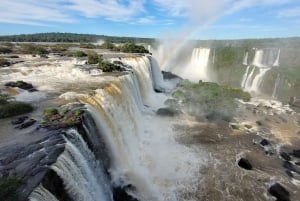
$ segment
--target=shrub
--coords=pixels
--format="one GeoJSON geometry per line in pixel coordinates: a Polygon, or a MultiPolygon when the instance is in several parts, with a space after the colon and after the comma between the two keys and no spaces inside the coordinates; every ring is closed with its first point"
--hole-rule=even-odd
{"type": "Polygon", "coordinates": [[[122,52],[135,53],[149,53],[149,51],[145,49],[145,47],[141,45],[137,45],[131,42],[128,42],[124,44],[120,49],[122,52]]]}
{"type": "Polygon", "coordinates": [[[72,54],[76,57],[84,57],[88,55],[84,52],[82,51],[81,51],[77,51],[72,54]]]}
{"type": "Polygon", "coordinates": [[[15,176],[10,176],[12,177],[1,178],[0,181],[0,198],[5,198],[6,201],[18,201],[19,199],[17,193],[18,188],[24,184],[25,182],[21,179],[15,176]]]}
{"type": "Polygon", "coordinates": [[[103,55],[99,55],[95,52],[89,52],[88,55],[88,64],[97,64],[103,61],[103,55]]]}
{"type": "Polygon", "coordinates": [[[81,43],[80,46],[80,48],[95,49],[96,47],[96,46],[90,43],[81,43]]]}
{"type": "Polygon", "coordinates": [[[8,47],[0,47],[0,53],[5,54],[13,52],[12,51],[12,49],[8,47]]]}
{"type": "Polygon", "coordinates": [[[58,110],[55,108],[48,108],[44,109],[43,113],[45,116],[49,116],[58,114],[58,110]]]}
{"type": "Polygon", "coordinates": [[[30,104],[22,102],[14,101],[9,101],[5,103],[5,101],[4,100],[0,106],[0,118],[4,118],[9,117],[26,113],[33,111],[33,108],[30,104]]]}

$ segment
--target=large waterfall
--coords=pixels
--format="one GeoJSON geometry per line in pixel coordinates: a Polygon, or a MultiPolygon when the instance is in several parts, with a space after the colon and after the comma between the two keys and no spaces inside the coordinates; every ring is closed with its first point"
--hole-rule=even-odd
{"type": "MultiPolygon", "coordinates": [[[[250,92],[260,93],[260,88],[263,82],[265,74],[274,66],[279,66],[280,49],[270,48],[266,48],[264,49],[256,49],[252,64],[248,66],[247,65],[246,71],[242,78],[241,87],[250,92]]],[[[248,56],[248,54],[244,56],[248,56]]]]}
{"type": "MultiPolygon", "coordinates": [[[[180,193],[196,191],[194,186],[198,184],[200,176],[199,169],[206,159],[199,147],[188,147],[176,141],[176,133],[173,129],[173,125],[177,120],[157,116],[155,112],[158,108],[163,107],[163,103],[167,96],[161,93],[155,93],[155,89],[163,87],[164,83],[160,74],[149,57],[124,57],[119,60],[129,68],[126,72],[110,78],[108,82],[102,82],[100,86],[87,94],[83,91],[69,92],[64,93],[59,97],[68,100],[77,100],[85,105],[86,110],[96,126],[95,130],[89,132],[90,126],[83,125],[91,142],[97,144],[96,139],[100,138],[104,141],[105,147],[109,160],[104,162],[87,144],[76,129],[71,129],[65,135],[66,149],[51,168],[60,177],[69,196],[74,200],[87,201],[114,200],[112,189],[116,187],[121,187],[130,195],[142,201],[183,200],[180,193]]],[[[41,185],[31,193],[30,201],[40,200],[39,196],[43,194],[53,201],[57,198],[41,185]]],[[[96,76],[92,80],[97,81],[96,76]]]]}
{"type": "Polygon", "coordinates": [[[210,79],[208,66],[210,54],[210,49],[208,48],[194,48],[192,54],[190,62],[187,66],[183,71],[182,76],[193,81],[197,81],[201,80],[205,81],[209,81],[210,79]]]}

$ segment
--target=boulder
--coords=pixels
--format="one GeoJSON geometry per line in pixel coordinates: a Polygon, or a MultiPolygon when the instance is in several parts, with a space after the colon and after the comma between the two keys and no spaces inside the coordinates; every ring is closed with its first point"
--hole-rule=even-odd
{"type": "Polygon", "coordinates": [[[238,161],[238,165],[242,168],[248,170],[252,170],[252,168],[253,168],[251,164],[247,159],[243,158],[242,158],[238,161]]]}
{"type": "Polygon", "coordinates": [[[23,123],[26,119],[30,118],[27,116],[22,116],[10,122],[14,125],[20,124],[23,123]]]}
{"type": "Polygon", "coordinates": [[[285,152],[280,152],[280,156],[285,160],[288,161],[292,160],[291,159],[290,155],[285,152]]]}
{"type": "Polygon", "coordinates": [[[18,126],[14,127],[20,129],[24,129],[29,127],[33,125],[36,121],[35,119],[30,119],[26,121],[18,126]]]}
{"type": "Polygon", "coordinates": [[[266,146],[270,144],[268,140],[264,139],[263,140],[262,139],[260,143],[262,146],[266,146]]]}
{"type": "Polygon", "coordinates": [[[159,108],[156,113],[157,115],[164,116],[171,116],[171,117],[179,114],[180,112],[177,110],[170,108],[159,108]]]}
{"type": "Polygon", "coordinates": [[[296,97],[291,97],[289,103],[290,105],[296,107],[300,108],[300,99],[296,97]]]}
{"type": "Polygon", "coordinates": [[[26,90],[30,92],[33,92],[38,90],[34,88],[32,84],[25,82],[21,80],[22,81],[10,82],[5,83],[5,86],[8,87],[17,87],[21,89],[26,90]]]}
{"type": "Polygon", "coordinates": [[[300,149],[298,150],[293,150],[292,155],[295,157],[300,158],[300,149]]]}
{"type": "Polygon", "coordinates": [[[277,201],[290,201],[290,194],[283,186],[278,183],[276,183],[272,185],[269,189],[270,190],[268,190],[271,195],[277,198],[277,201]]]}

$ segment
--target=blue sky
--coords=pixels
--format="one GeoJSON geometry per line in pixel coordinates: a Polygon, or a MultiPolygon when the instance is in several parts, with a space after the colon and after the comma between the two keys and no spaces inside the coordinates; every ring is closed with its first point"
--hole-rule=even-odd
{"type": "Polygon", "coordinates": [[[53,32],[65,32],[98,34],[120,36],[155,37],[155,38],[176,36],[184,34],[191,38],[202,39],[220,39],[253,38],[279,37],[300,36],[300,0],[130,0],[14,0],[3,0],[0,5],[0,35],[28,33],[53,32]]]}

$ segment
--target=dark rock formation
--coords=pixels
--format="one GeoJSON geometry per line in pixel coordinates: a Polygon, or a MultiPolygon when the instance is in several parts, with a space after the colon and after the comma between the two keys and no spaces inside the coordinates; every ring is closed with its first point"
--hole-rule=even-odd
{"type": "Polygon", "coordinates": [[[261,121],[256,121],[256,123],[258,126],[262,126],[263,125],[261,121]]]}
{"type": "Polygon", "coordinates": [[[291,160],[291,157],[289,156],[290,155],[285,152],[280,152],[280,155],[284,160],[289,161],[291,160]]]}
{"type": "Polygon", "coordinates": [[[246,169],[247,170],[252,170],[252,168],[253,168],[251,164],[247,159],[243,158],[241,158],[238,163],[238,165],[242,168],[246,169]]]}
{"type": "Polygon", "coordinates": [[[182,80],[182,78],[170,72],[162,71],[163,77],[163,79],[178,79],[182,80]]]}
{"type": "Polygon", "coordinates": [[[34,88],[32,84],[22,81],[18,81],[16,82],[9,82],[4,85],[7,87],[17,87],[21,89],[26,90],[30,92],[33,92],[38,90],[34,88]]]}
{"type": "Polygon", "coordinates": [[[278,183],[276,183],[272,185],[269,189],[270,190],[268,190],[271,195],[277,198],[277,201],[290,201],[290,194],[283,186],[278,183]]]}
{"type": "Polygon", "coordinates": [[[180,114],[180,111],[170,108],[159,108],[156,113],[157,115],[164,116],[170,116],[170,117],[180,114]]]}
{"type": "Polygon", "coordinates": [[[300,175],[300,168],[298,168],[298,167],[293,165],[292,163],[288,161],[284,161],[283,166],[285,168],[290,171],[294,172],[300,175]]]}
{"type": "Polygon", "coordinates": [[[300,158],[300,149],[298,150],[293,150],[292,155],[295,157],[300,158]]]}
{"type": "Polygon", "coordinates": [[[21,124],[25,121],[25,120],[29,118],[28,116],[22,116],[10,122],[14,125],[21,124]]]}
{"type": "Polygon", "coordinates": [[[24,122],[14,128],[22,129],[27,128],[33,125],[34,123],[35,125],[36,120],[34,119],[28,119],[30,120],[25,120],[24,122]]]}
{"type": "Polygon", "coordinates": [[[263,140],[262,139],[260,143],[262,146],[266,146],[270,144],[268,140],[264,139],[263,140]]]}
{"type": "Polygon", "coordinates": [[[8,177],[12,175],[16,175],[16,176],[24,181],[24,183],[17,191],[21,201],[25,200],[34,189],[38,186],[52,164],[56,162],[57,158],[64,150],[64,144],[65,142],[59,130],[55,131],[51,131],[43,129],[39,129],[31,133],[26,140],[21,141],[17,142],[12,142],[11,144],[1,145],[0,143],[0,175],[3,177],[8,177]]]}
{"type": "Polygon", "coordinates": [[[113,190],[113,197],[114,201],[137,201],[139,200],[135,198],[130,195],[126,192],[126,188],[127,189],[131,188],[131,185],[128,185],[124,187],[114,187],[113,190]]]}

